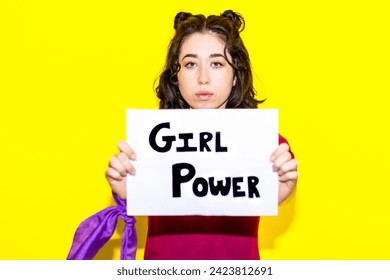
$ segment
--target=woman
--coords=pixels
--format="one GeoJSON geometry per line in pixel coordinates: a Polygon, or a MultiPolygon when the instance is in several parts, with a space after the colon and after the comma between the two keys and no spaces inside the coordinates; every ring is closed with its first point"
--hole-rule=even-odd
{"type": "MultiPolygon", "coordinates": [[[[170,44],[165,67],[160,77],[158,86],[156,90],[160,103],[160,109],[193,109],[256,108],[261,101],[256,100],[248,53],[240,37],[240,33],[244,27],[244,20],[240,15],[228,9],[220,16],[212,15],[208,17],[181,12],[176,15],[174,23],[175,35],[170,44]]],[[[149,217],[148,232],[144,259],[259,259],[258,240],[258,231],[259,217],[163,216],[165,217],[149,217]]],[[[279,203],[285,200],[292,192],[296,185],[298,176],[297,171],[297,162],[293,157],[286,140],[279,135],[280,146],[273,152],[270,158],[273,163],[273,170],[279,174],[279,203]]],[[[120,141],[118,145],[119,153],[111,158],[106,173],[107,180],[114,193],[121,199],[126,199],[126,174],[135,175],[136,171],[131,162],[136,159],[136,154],[126,142],[120,141]]]]}

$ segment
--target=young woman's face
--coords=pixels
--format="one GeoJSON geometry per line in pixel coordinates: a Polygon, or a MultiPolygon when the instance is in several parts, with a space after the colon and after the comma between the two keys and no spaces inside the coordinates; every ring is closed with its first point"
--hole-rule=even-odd
{"type": "MultiPolygon", "coordinates": [[[[235,83],[233,69],[228,63],[224,57],[224,51],[225,43],[213,33],[194,33],[185,39],[181,47],[179,57],[180,71],[177,73],[179,89],[183,98],[189,105],[192,109],[210,109],[225,108],[229,96],[235,83]]],[[[231,55],[227,54],[228,59],[231,63],[231,55]]]]}

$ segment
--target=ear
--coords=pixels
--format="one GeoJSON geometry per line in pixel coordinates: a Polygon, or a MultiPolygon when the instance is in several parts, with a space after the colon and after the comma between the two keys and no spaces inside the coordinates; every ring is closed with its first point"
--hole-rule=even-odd
{"type": "Polygon", "coordinates": [[[233,88],[236,84],[236,82],[237,78],[238,77],[234,76],[233,81],[233,88]]]}

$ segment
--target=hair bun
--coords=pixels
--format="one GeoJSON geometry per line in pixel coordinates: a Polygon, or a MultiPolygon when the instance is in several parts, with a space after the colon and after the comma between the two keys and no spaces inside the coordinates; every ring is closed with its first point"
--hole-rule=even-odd
{"type": "Polygon", "coordinates": [[[231,10],[226,10],[220,15],[231,20],[239,32],[243,31],[245,27],[245,23],[244,19],[240,14],[235,12],[231,10]]]}
{"type": "Polygon", "coordinates": [[[176,31],[177,27],[181,24],[180,23],[187,19],[191,16],[192,16],[192,14],[187,12],[180,12],[175,16],[174,23],[174,28],[176,31]]]}

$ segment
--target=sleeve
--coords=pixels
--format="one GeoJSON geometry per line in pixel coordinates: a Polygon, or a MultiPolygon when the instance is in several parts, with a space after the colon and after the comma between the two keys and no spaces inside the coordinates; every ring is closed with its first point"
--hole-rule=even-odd
{"type": "Polygon", "coordinates": [[[295,158],[294,154],[291,150],[291,148],[288,142],[283,136],[279,134],[279,145],[283,143],[287,143],[288,144],[290,148],[289,149],[290,155],[291,153],[292,158],[295,158]]]}

